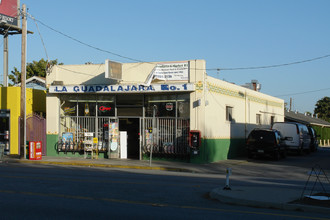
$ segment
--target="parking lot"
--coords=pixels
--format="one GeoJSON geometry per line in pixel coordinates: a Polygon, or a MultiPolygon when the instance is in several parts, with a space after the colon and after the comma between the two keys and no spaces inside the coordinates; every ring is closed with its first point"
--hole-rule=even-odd
{"type": "Polygon", "coordinates": [[[249,176],[271,178],[277,178],[291,180],[307,180],[309,172],[313,169],[320,168],[324,170],[325,174],[330,176],[330,165],[329,161],[330,157],[330,147],[319,147],[317,151],[309,154],[305,153],[301,155],[293,154],[288,154],[286,158],[276,161],[271,158],[265,157],[252,158],[252,159],[243,158],[238,160],[229,160],[226,162],[221,162],[222,164],[225,163],[229,167],[233,168],[233,177],[238,176],[249,176]]]}

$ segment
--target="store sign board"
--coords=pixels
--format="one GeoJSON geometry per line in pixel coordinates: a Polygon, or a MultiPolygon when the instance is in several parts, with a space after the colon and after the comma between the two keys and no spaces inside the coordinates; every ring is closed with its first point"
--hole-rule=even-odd
{"type": "Polygon", "coordinates": [[[50,86],[49,93],[142,93],[165,92],[179,92],[194,91],[194,84],[184,83],[186,84],[155,84],[147,86],[143,85],[81,85],[59,86],[50,86]]]}

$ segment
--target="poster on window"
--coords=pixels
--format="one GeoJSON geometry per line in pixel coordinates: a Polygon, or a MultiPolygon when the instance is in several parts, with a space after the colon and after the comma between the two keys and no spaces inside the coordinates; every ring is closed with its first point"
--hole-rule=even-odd
{"type": "Polygon", "coordinates": [[[110,147],[111,151],[116,151],[118,148],[119,137],[119,133],[118,122],[111,122],[113,123],[109,123],[109,129],[110,143],[110,147]]]}

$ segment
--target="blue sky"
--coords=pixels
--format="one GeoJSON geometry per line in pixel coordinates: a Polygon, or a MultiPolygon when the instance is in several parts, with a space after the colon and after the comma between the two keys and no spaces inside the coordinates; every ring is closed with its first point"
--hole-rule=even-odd
{"type": "MultiPolygon", "coordinates": [[[[313,112],[317,101],[326,96],[330,96],[330,57],[304,63],[273,68],[234,70],[225,70],[229,68],[238,68],[267,66],[297,62],[330,55],[330,12],[330,1],[326,0],[311,1],[307,0],[233,0],[229,1],[221,0],[139,0],[100,0],[88,1],[58,0],[54,1],[38,0],[21,0],[21,4],[26,4],[29,14],[46,25],[84,43],[111,53],[104,52],[88,47],[58,33],[37,22],[49,59],[57,59],[65,64],[104,63],[105,59],[123,62],[134,62],[111,54],[114,53],[137,60],[148,61],[172,61],[194,59],[206,59],[207,69],[220,69],[220,71],[208,70],[208,75],[240,85],[247,83],[256,78],[262,85],[261,92],[284,99],[288,104],[291,96],[293,100],[293,110],[313,112]]],[[[27,63],[47,57],[34,19],[28,18],[28,29],[35,33],[28,36],[27,63]]],[[[9,72],[16,66],[20,71],[21,36],[9,36],[9,72]]],[[[4,64],[0,61],[0,71],[4,64]]],[[[2,41],[0,50],[4,50],[2,41]]],[[[0,52],[1,61],[4,53],[0,52]]],[[[4,80],[1,74],[0,81],[4,80]]]]}

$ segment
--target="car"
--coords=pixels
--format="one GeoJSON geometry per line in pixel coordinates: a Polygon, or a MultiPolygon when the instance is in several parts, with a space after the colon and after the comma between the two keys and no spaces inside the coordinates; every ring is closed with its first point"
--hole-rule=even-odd
{"type": "Polygon", "coordinates": [[[294,152],[295,152],[299,155],[301,155],[303,151],[307,152],[308,154],[310,151],[310,146],[311,138],[306,125],[300,123],[294,122],[276,122],[272,125],[272,129],[278,130],[282,136],[292,137],[291,138],[290,140],[285,140],[284,142],[286,146],[287,146],[289,151],[294,152]]]}
{"type": "Polygon", "coordinates": [[[317,137],[319,137],[316,132],[314,128],[309,126],[308,125],[308,130],[311,138],[310,149],[311,152],[313,152],[317,151],[318,145],[317,137]]]}
{"type": "Polygon", "coordinates": [[[284,139],[289,139],[287,138],[282,138],[280,134],[277,130],[271,129],[261,129],[257,128],[252,130],[248,136],[246,145],[247,149],[248,158],[252,158],[256,156],[269,156],[273,158],[275,160],[279,160],[281,156],[285,158],[287,154],[287,150],[286,146],[283,142],[284,139]]]}

